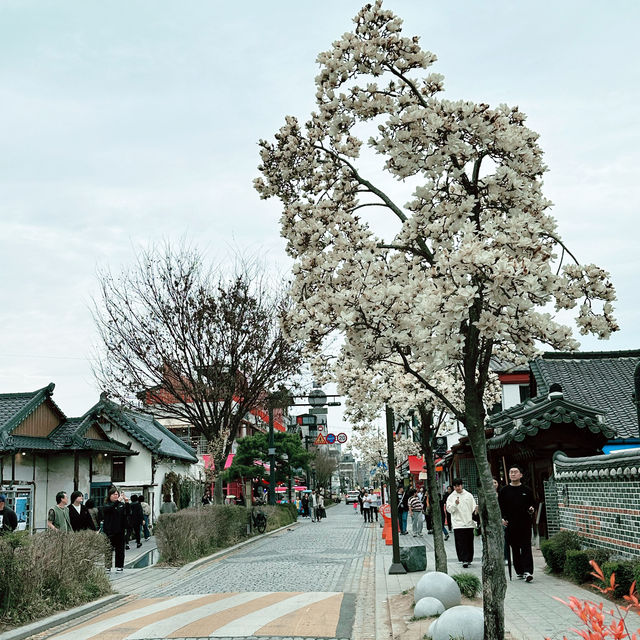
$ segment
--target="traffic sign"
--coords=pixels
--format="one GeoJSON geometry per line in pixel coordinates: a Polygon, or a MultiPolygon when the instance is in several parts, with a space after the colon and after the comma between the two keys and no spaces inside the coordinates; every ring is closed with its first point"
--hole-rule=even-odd
{"type": "Polygon", "coordinates": [[[328,414],[328,409],[325,407],[319,407],[317,408],[310,408],[309,410],[309,414],[317,416],[323,416],[328,414]]]}
{"type": "Polygon", "coordinates": [[[327,444],[327,440],[323,434],[321,432],[314,441],[314,445],[323,445],[327,444]]]}
{"type": "Polygon", "coordinates": [[[336,441],[336,436],[332,433],[328,433],[326,437],[326,440],[328,444],[334,444],[336,441]]]}
{"type": "Polygon", "coordinates": [[[347,440],[347,436],[344,432],[340,432],[337,436],[337,442],[341,444],[344,444],[347,440]]]}

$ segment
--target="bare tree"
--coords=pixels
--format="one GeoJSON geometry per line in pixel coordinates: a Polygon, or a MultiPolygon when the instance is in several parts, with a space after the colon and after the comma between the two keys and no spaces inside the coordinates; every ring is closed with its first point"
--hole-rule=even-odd
{"type": "Polygon", "coordinates": [[[316,454],[313,464],[314,466],[317,485],[327,488],[328,484],[330,490],[330,483],[332,475],[336,470],[338,465],[336,459],[320,449],[316,454]]]}
{"type": "MultiPolygon", "coordinates": [[[[288,302],[281,289],[270,288],[258,269],[243,264],[231,277],[205,268],[198,252],[183,248],[174,251],[169,244],[161,250],[156,249],[143,253],[135,266],[115,276],[109,271],[99,273],[100,295],[94,302],[94,314],[99,336],[98,358],[94,373],[102,389],[127,406],[150,407],[165,417],[176,419],[188,425],[209,442],[217,472],[221,471],[242,423],[249,411],[263,404],[270,391],[288,381],[299,369],[301,360],[298,345],[287,340],[280,328],[279,319],[288,302]]],[[[222,483],[216,482],[216,500],[222,500],[222,483]]]]}

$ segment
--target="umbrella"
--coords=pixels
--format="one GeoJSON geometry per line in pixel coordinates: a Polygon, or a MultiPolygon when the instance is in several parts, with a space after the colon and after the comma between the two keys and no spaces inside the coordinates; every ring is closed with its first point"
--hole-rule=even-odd
{"type": "Polygon", "coordinates": [[[507,553],[507,562],[508,566],[509,580],[512,581],[512,565],[511,550],[509,542],[509,529],[508,524],[504,529],[504,534],[505,542],[507,553]]]}
{"type": "Polygon", "coordinates": [[[292,488],[296,491],[303,491],[307,489],[307,487],[305,486],[299,485],[301,486],[295,486],[292,488]]]}
{"type": "Polygon", "coordinates": [[[279,493],[283,493],[287,491],[287,488],[285,487],[275,487],[275,492],[279,493]]]}
{"type": "Polygon", "coordinates": [[[312,493],[312,490],[308,489],[305,489],[301,492],[304,493],[312,493]]]}
{"type": "Polygon", "coordinates": [[[236,496],[232,494],[228,494],[227,496],[226,494],[226,498],[230,498],[231,499],[236,498],[236,496]]]}

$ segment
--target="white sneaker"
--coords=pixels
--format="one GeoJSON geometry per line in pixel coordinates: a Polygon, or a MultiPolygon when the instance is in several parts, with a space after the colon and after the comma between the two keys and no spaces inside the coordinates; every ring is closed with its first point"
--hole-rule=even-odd
{"type": "Polygon", "coordinates": [[[529,583],[532,582],[533,578],[533,575],[527,572],[525,572],[524,577],[525,581],[529,583]]]}

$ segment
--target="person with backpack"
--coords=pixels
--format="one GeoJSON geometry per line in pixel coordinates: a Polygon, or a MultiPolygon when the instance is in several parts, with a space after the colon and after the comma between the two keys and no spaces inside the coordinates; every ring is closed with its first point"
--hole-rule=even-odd
{"type": "Polygon", "coordinates": [[[142,508],[143,520],[143,528],[144,540],[148,541],[150,537],[150,532],[149,527],[151,512],[151,508],[149,504],[143,500],[142,494],[139,498],[139,502],[142,508]]]}

